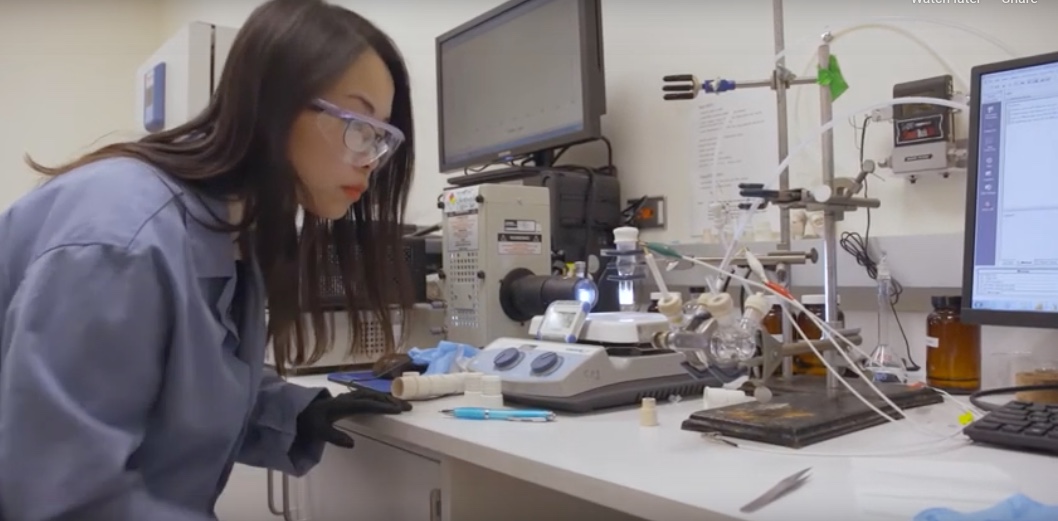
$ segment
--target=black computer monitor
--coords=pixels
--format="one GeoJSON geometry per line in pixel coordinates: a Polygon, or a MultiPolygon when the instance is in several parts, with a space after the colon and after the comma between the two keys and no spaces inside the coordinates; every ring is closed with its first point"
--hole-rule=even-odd
{"type": "Polygon", "coordinates": [[[470,166],[501,162],[532,154],[538,166],[548,166],[548,152],[560,147],[599,138],[601,134],[600,117],[606,112],[600,0],[512,0],[438,37],[436,43],[440,171],[450,172],[470,166]]]}
{"type": "Polygon", "coordinates": [[[1058,52],[975,67],[972,71],[972,98],[970,114],[962,319],[970,323],[1005,326],[1058,328],[1058,52]]]}

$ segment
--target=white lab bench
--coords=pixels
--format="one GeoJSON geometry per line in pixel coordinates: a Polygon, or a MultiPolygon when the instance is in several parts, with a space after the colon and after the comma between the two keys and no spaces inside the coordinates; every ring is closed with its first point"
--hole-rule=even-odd
{"type": "MultiPolygon", "coordinates": [[[[356,436],[357,448],[351,451],[330,447],[319,467],[290,488],[307,485],[309,509],[287,516],[298,521],[376,520],[513,521],[606,519],[610,520],[699,521],[819,519],[864,519],[856,505],[852,463],[864,459],[841,455],[879,455],[917,449],[915,455],[884,457],[949,462],[986,464],[1011,476],[1022,493],[1047,504],[1057,504],[1058,458],[952,443],[929,444],[926,436],[901,424],[883,425],[803,449],[800,454],[777,454],[785,449],[743,442],[738,449],[680,429],[680,422],[700,407],[699,399],[659,405],[659,427],[639,427],[636,409],[581,416],[563,416],[551,424],[455,420],[438,411],[462,404],[459,397],[417,403],[411,413],[343,421],[340,425],[356,436]],[[796,492],[753,514],[741,514],[738,509],[783,478],[805,467],[813,467],[811,480],[796,492]]],[[[935,431],[954,432],[959,411],[949,404],[911,410],[909,414],[935,431]]],[[[328,383],[323,376],[292,378],[295,383],[342,392],[344,387],[328,383]]],[[[953,482],[936,479],[936,497],[950,497],[953,482]]],[[[258,514],[225,515],[223,505],[217,509],[221,520],[261,519],[258,514]]],[[[253,490],[262,491],[264,471],[253,469],[253,490]]],[[[277,510],[283,510],[279,484],[273,491],[277,510]]],[[[247,479],[245,467],[232,481],[247,479]]],[[[245,482],[228,487],[246,491],[245,482]]],[[[256,508],[265,508],[257,493],[256,508]]],[[[227,491],[223,503],[232,501],[227,491]]]]}

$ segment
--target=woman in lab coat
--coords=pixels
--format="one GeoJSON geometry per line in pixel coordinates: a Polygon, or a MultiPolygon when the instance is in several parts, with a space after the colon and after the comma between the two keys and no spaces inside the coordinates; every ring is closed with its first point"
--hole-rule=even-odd
{"type": "Polygon", "coordinates": [[[64,167],[33,166],[51,179],[0,214],[0,518],[5,521],[206,521],[236,461],[302,475],[319,460],[325,442],[351,447],[353,441],[332,426],[336,418],[363,413],[398,413],[410,407],[387,397],[355,392],[332,397],[325,391],[287,384],[262,366],[269,339],[280,374],[288,364],[310,361],[325,352],[330,335],[320,310],[317,277],[322,270],[321,252],[331,243],[340,249],[347,292],[369,302],[385,331],[391,331],[386,304],[400,301],[404,285],[394,283],[388,259],[401,259],[401,224],[412,172],[412,116],[407,72],[399,52],[383,33],[355,13],[317,0],[272,0],[255,10],[236,37],[218,88],[207,109],[187,124],[131,142],[108,146],[64,167]],[[300,239],[294,225],[299,205],[307,210],[300,239]]]}

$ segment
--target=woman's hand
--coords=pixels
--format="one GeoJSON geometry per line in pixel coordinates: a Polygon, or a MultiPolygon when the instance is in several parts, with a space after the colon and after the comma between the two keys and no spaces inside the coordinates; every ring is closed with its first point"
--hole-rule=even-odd
{"type": "Polygon", "coordinates": [[[353,439],[345,433],[334,427],[334,422],[347,417],[368,414],[397,414],[412,410],[411,404],[383,393],[367,390],[354,390],[335,397],[323,397],[309,404],[300,414],[297,421],[298,435],[352,449],[354,445],[353,439]]]}

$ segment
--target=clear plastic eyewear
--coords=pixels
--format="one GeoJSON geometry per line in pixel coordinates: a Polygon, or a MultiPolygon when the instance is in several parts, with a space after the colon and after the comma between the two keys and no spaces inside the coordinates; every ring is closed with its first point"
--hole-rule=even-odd
{"type": "Polygon", "coordinates": [[[348,152],[347,160],[352,166],[365,167],[373,165],[377,168],[387,161],[405,140],[405,136],[398,128],[379,120],[349,111],[321,99],[312,102],[313,108],[320,111],[321,115],[336,119],[344,124],[343,143],[348,152]]]}

